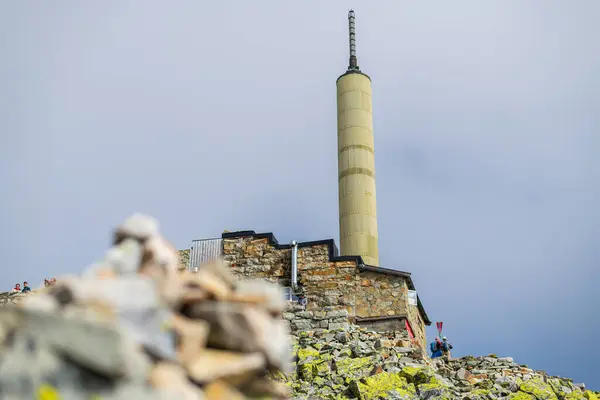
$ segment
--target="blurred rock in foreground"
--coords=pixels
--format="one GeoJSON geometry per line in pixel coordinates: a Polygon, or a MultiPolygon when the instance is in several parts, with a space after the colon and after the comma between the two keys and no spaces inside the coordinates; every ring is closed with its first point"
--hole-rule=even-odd
{"type": "Polygon", "coordinates": [[[203,399],[288,398],[288,386],[273,381],[269,376],[289,373],[291,354],[287,324],[281,318],[284,298],[277,285],[262,281],[240,281],[231,276],[227,267],[219,262],[203,266],[199,273],[178,272],[179,254],[159,233],[158,224],[153,218],[136,214],[126,220],[115,232],[113,245],[101,261],[89,267],[79,276],[60,277],[57,284],[31,295],[19,295],[18,305],[0,308],[0,398],[5,399],[182,399],[186,400],[203,399]]]}

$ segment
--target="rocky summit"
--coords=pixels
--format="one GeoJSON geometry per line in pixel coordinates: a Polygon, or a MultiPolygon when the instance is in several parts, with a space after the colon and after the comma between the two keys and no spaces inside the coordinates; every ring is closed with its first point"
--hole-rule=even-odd
{"type": "Polygon", "coordinates": [[[0,399],[74,399],[181,399],[186,400],[299,399],[514,399],[518,400],[573,399],[597,400],[599,395],[568,379],[551,376],[516,363],[510,358],[487,357],[431,360],[404,332],[374,332],[350,324],[346,311],[324,309],[308,311],[284,300],[282,289],[275,283],[235,276],[221,260],[202,266],[196,274],[182,270],[177,252],[160,234],[156,220],[142,215],[133,215],[114,231],[112,245],[101,260],[84,269],[81,275],[60,277],[56,284],[29,294],[4,294],[0,296],[0,399]]]}
{"type": "Polygon", "coordinates": [[[406,338],[395,332],[383,333],[370,332],[364,329],[352,326],[346,330],[303,332],[294,340],[293,349],[295,356],[291,374],[279,374],[277,379],[285,382],[291,387],[294,399],[420,399],[424,400],[447,399],[484,400],[501,399],[529,400],[580,399],[596,400],[600,394],[585,389],[584,385],[574,384],[572,380],[548,375],[542,371],[535,371],[508,358],[500,358],[495,355],[483,357],[466,357],[447,360],[439,359],[432,360],[422,354],[421,350],[407,345],[406,338]]]}

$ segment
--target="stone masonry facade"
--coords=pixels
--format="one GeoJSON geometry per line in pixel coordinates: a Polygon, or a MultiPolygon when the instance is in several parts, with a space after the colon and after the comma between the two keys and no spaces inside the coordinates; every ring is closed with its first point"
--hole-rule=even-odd
{"type": "MultiPolygon", "coordinates": [[[[359,256],[337,257],[335,245],[331,239],[323,241],[299,243],[297,252],[298,282],[308,301],[306,310],[295,309],[290,311],[283,317],[290,321],[293,330],[305,330],[310,328],[336,329],[351,323],[382,331],[411,329],[417,345],[423,348],[426,343],[425,326],[430,324],[422,305],[414,306],[408,304],[408,292],[415,289],[409,274],[383,268],[368,267],[366,271],[359,256]]],[[[223,256],[233,272],[241,277],[260,278],[275,282],[285,287],[291,286],[291,245],[279,245],[272,234],[256,234],[252,231],[223,234],[223,256]]]]}

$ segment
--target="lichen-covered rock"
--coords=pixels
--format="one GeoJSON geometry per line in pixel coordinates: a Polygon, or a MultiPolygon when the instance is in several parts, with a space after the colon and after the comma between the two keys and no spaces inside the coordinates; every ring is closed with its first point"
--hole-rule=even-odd
{"type": "Polygon", "coordinates": [[[518,391],[520,392],[512,393],[510,394],[508,398],[508,399],[513,400],[536,400],[535,396],[532,395],[524,392],[518,391]]]}
{"type": "Polygon", "coordinates": [[[518,389],[521,391],[532,395],[538,400],[553,400],[557,399],[556,393],[553,391],[551,386],[538,378],[534,378],[523,382],[518,389]]]}
{"type": "Polygon", "coordinates": [[[425,366],[413,367],[415,366],[404,366],[399,374],[399,375],[407,379],[407,381],[416,385],[430,383],[433,378],[433,374],[432,370],[425,366]]]}
{"type": "Polygon", "coordinates": [[[384,372],[361,380],[352,380],[350,384],[350,392],[359,399],[364,400],[387,398],[390,392],[394,392],[395,398],[400,399],[404,398],[409,399],[415,398],[416,394],[416,390],[414,385],[407,382],[406,378],[402,377],[397,374],[384,372]]]}
{"type": "Polygon", "coordinates": [[[600,396],[597,394],[593,392],[588,390],[589,391],[585,391],[583,395],[585,396],[583,397],[589,400],[600,400],[599,398],[600,396]]]}
{"type": "Polygon", "coordinates": [[[357,378],[365,375],[369,373],[373,367],[373,359],[369,357],[361,357],[359,358],[342,358],[335,361],[335,369],[338,375],[342,376],[346,378],[357,378]]]}
{"type": "Polygon", "coordinates": [[[581,390],[582,385],[574,385],[571,380],[547,376],[544,372],[536,371],[514,362],[512,358],[495,356],[455,358],[448,361],[424,359],[418,350],[395,345],[405,340],[392,332],[372,332],[351,325],[347,331],[335,333],[325,330],[298,332],[292,341],[298,366],[294,373],[278,380],[286,382],[292,390],[293,399],[389,399],[406,400],[410,399],[429,400],[502,400],[506,399],[523,400],[598,400],[594,392],[581,390]]]}

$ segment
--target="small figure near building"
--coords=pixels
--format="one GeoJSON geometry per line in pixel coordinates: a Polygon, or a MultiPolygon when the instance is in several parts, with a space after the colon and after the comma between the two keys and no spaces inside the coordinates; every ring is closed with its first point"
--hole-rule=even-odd
{"type": "Polygon", "coordinates": [[[454,347],[447,341],[447,337],[444,336],[442,339],[443,340],[442,345],[442,350],[443,356],[446,360],[450,360],[451,355],[450,354],[450,350],[454,347]]]}
{"type": "Polygon", "coordinates": [[[307,305],[307,300],[303,293],[298,296],[298,304],[302,306],[305,310],[307,305]]]}
{"type": "Polygon", "coordinates": [[[430,345],[430,349],[432,353],[431,357],[432,359],[441,357],[443,354],[443,345],[439,337],[436,337],[434,341],[430,345]]]}

